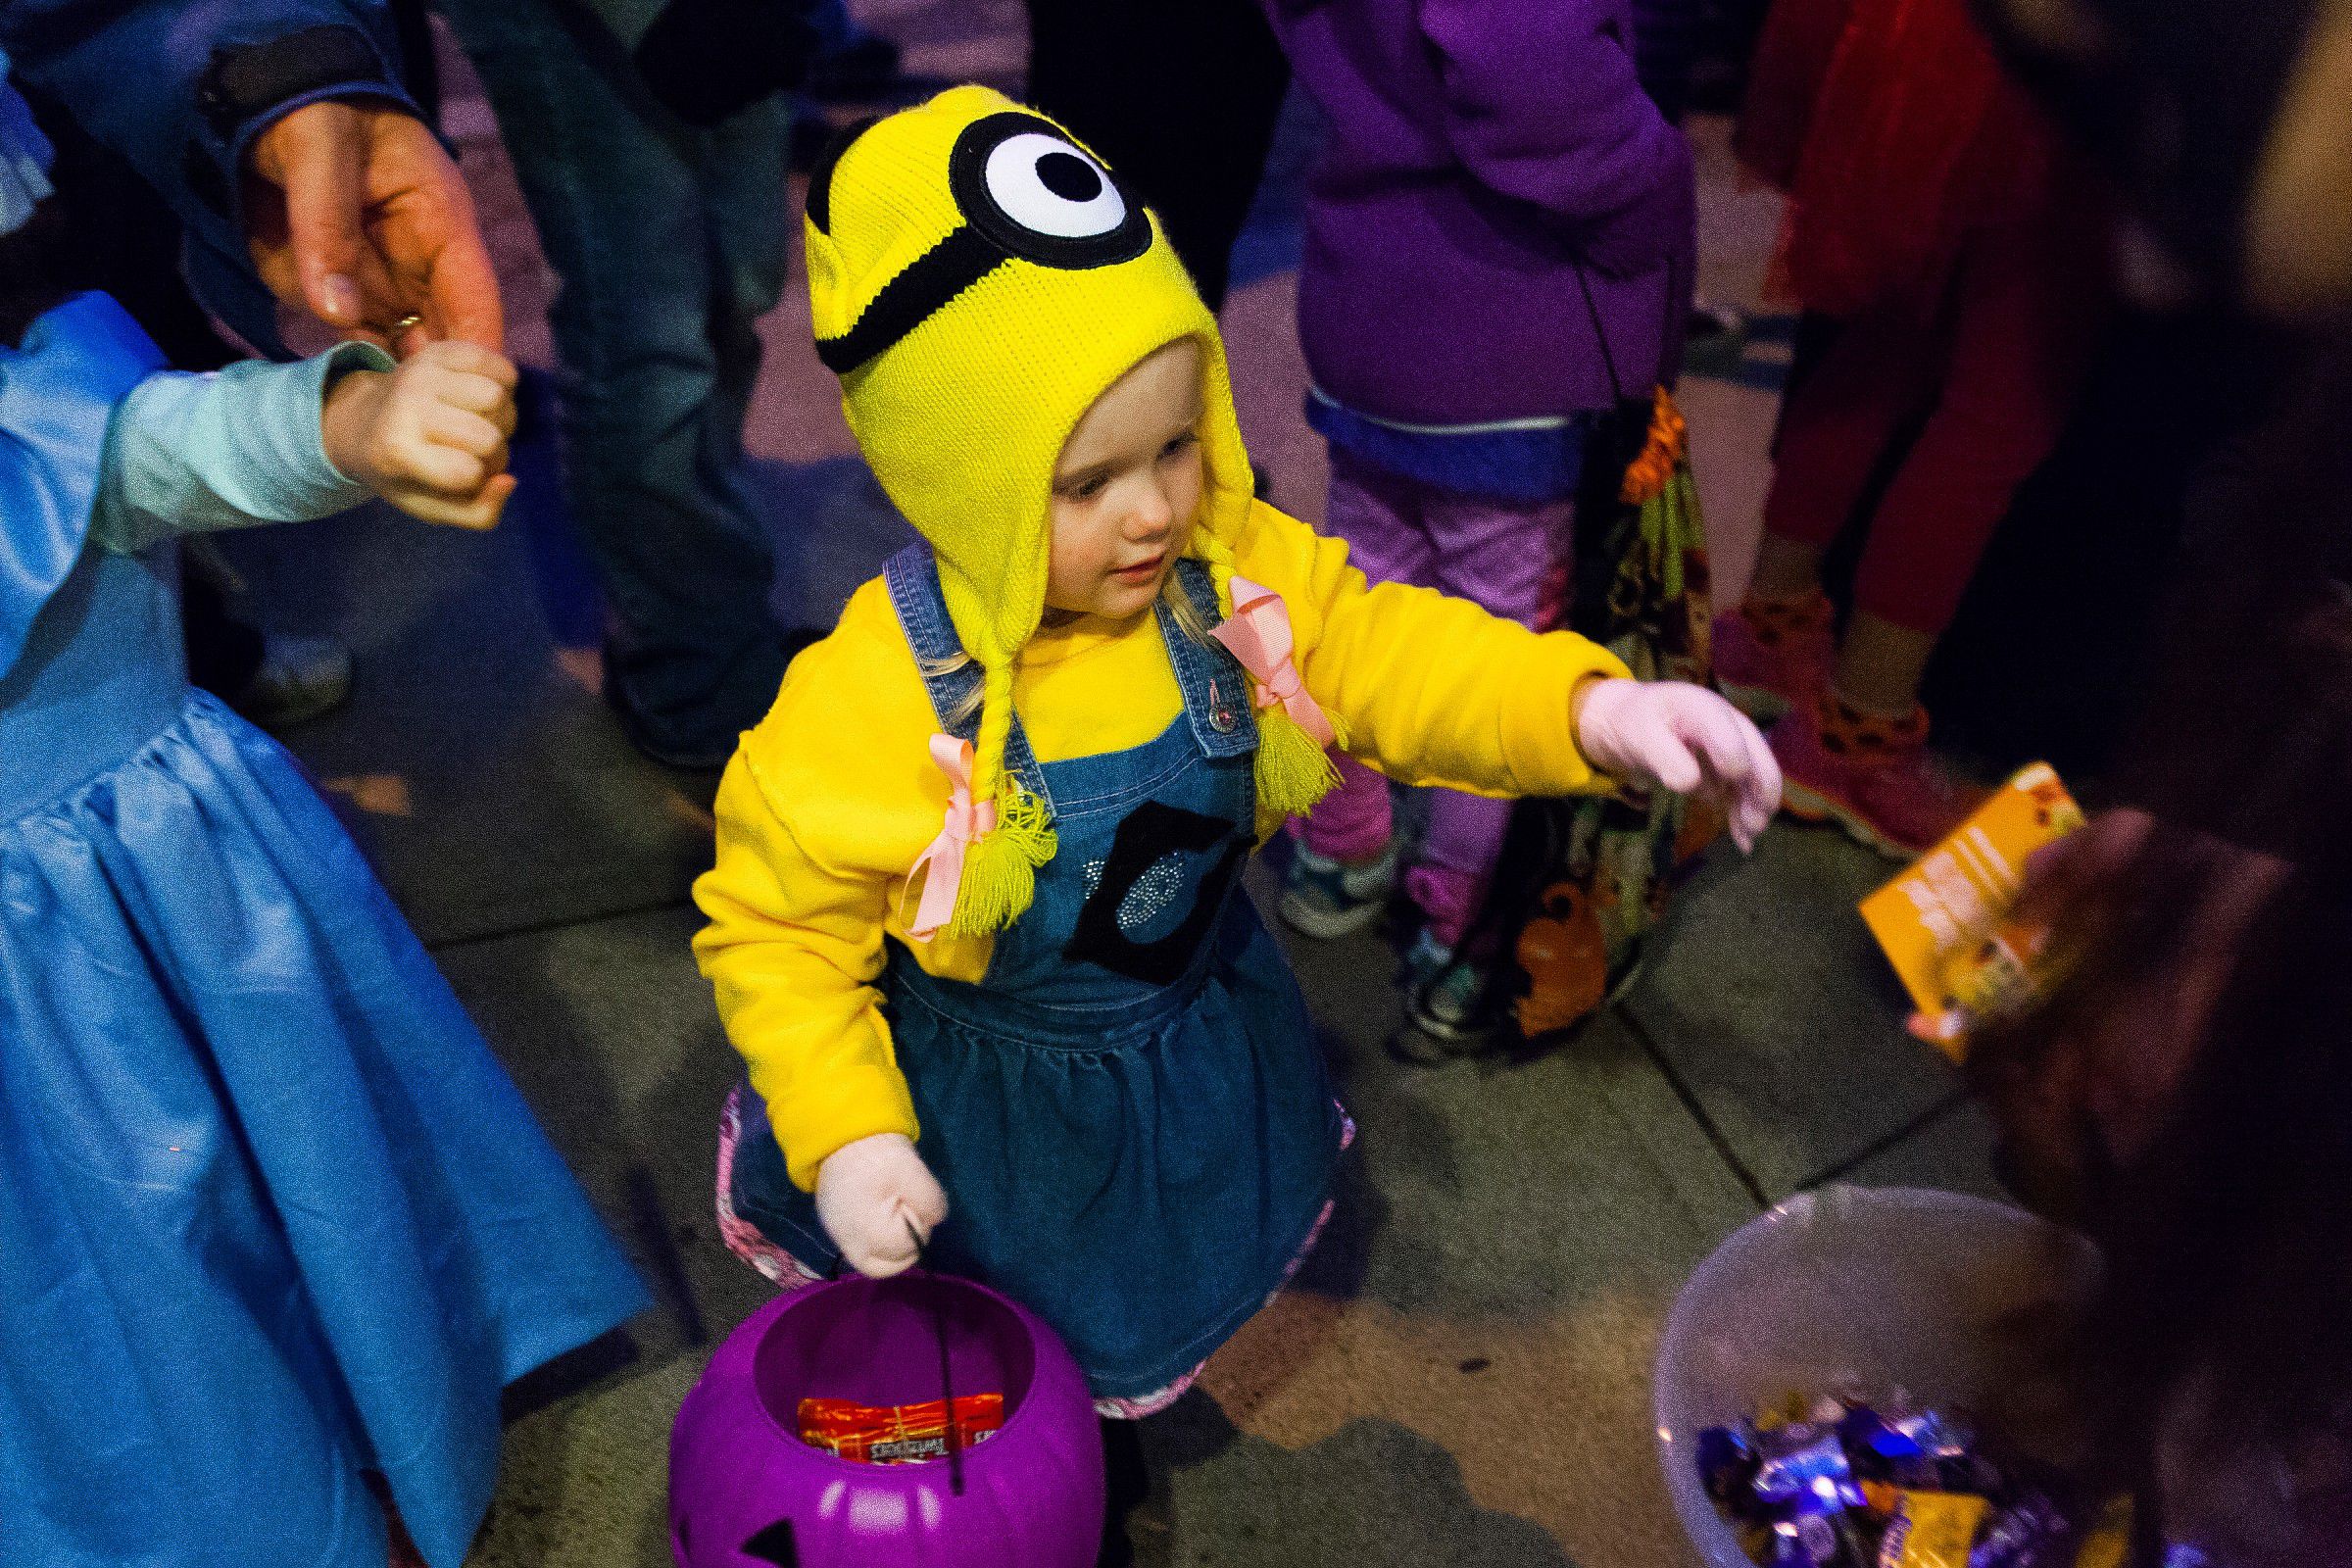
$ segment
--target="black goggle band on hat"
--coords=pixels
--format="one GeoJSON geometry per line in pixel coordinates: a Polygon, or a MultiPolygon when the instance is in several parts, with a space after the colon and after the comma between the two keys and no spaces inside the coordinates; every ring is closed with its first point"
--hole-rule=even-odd
{"type": "MultiPolygon", "coordinates": [[[[1069,270],[1112,265],[1143,255],[1152,240],[1146,212],[1105,168],[1046,120],[1007,110],[981,119],[961,131],[949,157],[950,189],[965,220],[882,286],[845,334],[816,340],[817,356],[836,374],[845,375],[883,353],[997,268],[1016,259],[1069,270]]],[[[843,138],[812,181],[808,215],[820,231],[829,231],[832,174],[850,138],[843,138]]]]}

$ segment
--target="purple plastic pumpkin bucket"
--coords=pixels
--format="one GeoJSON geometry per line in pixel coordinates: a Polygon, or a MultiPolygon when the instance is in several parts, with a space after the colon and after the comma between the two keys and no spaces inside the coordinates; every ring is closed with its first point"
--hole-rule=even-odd
{"type": "Polygon", "coordinates": [[[680,1408],[670,1444],[669,1517],[677,1568],[1090,1568],[1100,1548],[1104,1497],[1102,1448],[1089,1390],[1068,1350],[1040,1320],[1012,1300],[966,1280],[912,1271],[888,1280],[845,1279],[783,1297],[761,1308],[726,1339],[680,1408]],[[951,1458],[879,1465],[844,1458],[801,1441],[797,1416],[804,1397],[845,1398],[875,1406],[939,1400],[945,1380],[957,1396],[996,1391],[1004,1398],[1003,1428],[951,1458]]]}

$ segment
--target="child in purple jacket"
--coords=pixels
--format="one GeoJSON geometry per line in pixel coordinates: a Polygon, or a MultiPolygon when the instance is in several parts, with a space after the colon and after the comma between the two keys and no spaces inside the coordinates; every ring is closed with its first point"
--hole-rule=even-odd
{"type": "MultiPolygon", "coordinates": [[[[1688,144],[1641,90],[1632,59],[1629,0],[1264,0],[1298,78],[1329,120],[1329,139],[1309,181],[1298,306],[1300,336],[1311,378],[1306,416],[1332,448],[1327,522],[1370,578],[1433,586],[1533,626],[1557,607],[1556,576],[1568,560],[1587,434],[1596,415],[1670,376],[1689,304],[1694,250],[1694,179],[1688,144]]],[[[1332,937],[1367,927],[1383,912],[1398,875],[1425,921],[1406,961],[1415,1022],[1444,1038],[1478,1032],[1486,956],[1457,952],[1500,853],[1509,803],[1436,792],[1419,844],[1402,852],[1395,837],[1388,781],[1360,763],[1342,761],[1343,782],[1303,825],[1281,909],[1287,921],[1309,936],[1332,937]]]]}

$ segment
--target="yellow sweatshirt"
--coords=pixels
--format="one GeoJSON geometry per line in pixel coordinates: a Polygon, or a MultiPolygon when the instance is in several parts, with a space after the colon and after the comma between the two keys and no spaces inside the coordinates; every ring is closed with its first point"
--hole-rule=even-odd
{"type": "MultiPolygon", "coordinates": [[[[989,937],[907,943],[902,903],[907,869],[940,831],[950,788],[925,744],[940,727],[884,582],[879,577],[856,591],[833,633],[796,658],[770,713],[743,739],[717,793],[717,859],[693,890],[710,922],[694,942],[731,1041],[747,1061],[796,1183],[811,1191],[819,1163],[840,1146],[876,1133],[919,1133],[877,986],[890,935],[934,976],[980,981],[994,945],[989,937]]],[[[1254,506],[1236,554],[1238,573],[1281,594],[1291,612],[1304,687],[1346,728],[1351,755],[1399,781],[1502,796],[1573,794],[1604,787],[1574,746],[1570,699],[1582,680],[1628,673],[1607,650],[1566,631],[1537,635],[1464,601],[1401,584],[1368,586],[1341,543],[1261,503],[1254,506]]],[[[1181,710],[1181,695],[1155,619],[1149,612],[1115,624],[1092,617],[1042,629],[1021,653],[1015,706],[1041,763],[1133,749],[1157,736],[1181,710]]]]}

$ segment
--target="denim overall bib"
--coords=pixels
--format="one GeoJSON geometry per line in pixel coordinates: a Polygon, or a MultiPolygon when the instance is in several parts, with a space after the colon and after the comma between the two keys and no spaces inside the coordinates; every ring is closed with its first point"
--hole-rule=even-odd
{"type": "MultiPolygon", "coordinates": [[[[997,941],[986,976],[977,984],[935,978],[896,948],[880,984],[920,1124],[919,1151],[948,1192],[952,1213],[926,1250],[926,1265],[987,1282],[1037,1311],[1070,1347],[1100,1400],[1136,1400],[1183,1380],[1280,1287],[1322,1214],[1344,1129],[1297,982],[1238,883],[1253,828],[1255,728],[1247,676],[1221,648],[1191,642],[1163,604],[1157,612],[1185,708],[1157,739],[1129,751],[1039,765],[1015,719],[1005,761],[1051,807],[1059,850],[1038,872],[1034,903],[997,941]]],[[[807,1267],[828,1273],[840,1264],[807,1195],[792,1186],[758,1097],[749,1093],[731,1179],[735,1211],[807,1267]]],[[[928,663],[959,654],[929,549],[916,545],[891,561],[886,579],[914,654],[928,663]]],[[[946,723],[981,673],[972,665],[926,679],[942,726],[971,739],[978,719],[946,723]]],[[[1219,618],[1205,570],[1187,559],[1179,579],[1207,624],[1219,618]]]]}

